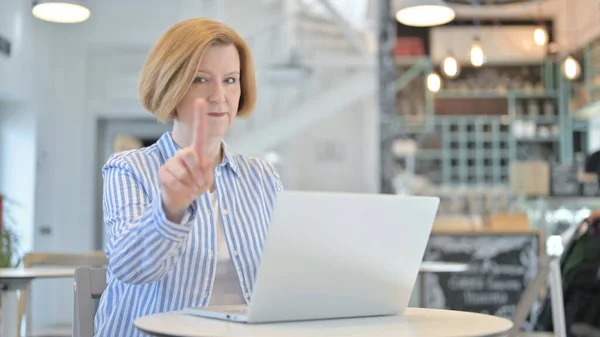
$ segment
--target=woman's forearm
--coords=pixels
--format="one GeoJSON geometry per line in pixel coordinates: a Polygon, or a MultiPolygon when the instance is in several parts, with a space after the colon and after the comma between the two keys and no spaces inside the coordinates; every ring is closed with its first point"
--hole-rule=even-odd
{"type": "Polygon", "coordinates": [[[181,246],[188,236],[195,218],[195,205],[190,206],[184,213],[182,221],[178,223],[168,220],[162,205],[159,192],[152,201],[145,189],[126,164],[121,162],[113,165],[107,165],[103,171],[105,180],[104,197],[104,218],[106,227],[109,233],[109,242],[107,248],[107,253],[109,260],[109,268],[115,277],[125,283],[136,284],[148,283],[158,280],[174,266],[181,253],[181,246]]]}

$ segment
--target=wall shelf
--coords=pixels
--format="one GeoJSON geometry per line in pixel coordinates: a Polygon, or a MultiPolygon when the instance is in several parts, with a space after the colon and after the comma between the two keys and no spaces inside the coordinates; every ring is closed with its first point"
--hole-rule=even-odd
{"type": "Polygon", "coordinates": [[[527,137],[523,137],[521,138],[516,138],[514,139],[518,142],[556,142],[560,141],[560,138],[558,137],[533,137],[531,138],[527,137]]]}
{"type": "MultiPolygon", "coordinates": [[[[538,64],[503,66],[498,67],[490,65],[480,69],[463,69],[458,79],[443,79],[443,89],[424,97],[431,100],[434,114],[426,114],[430,127],[419,130],[415,129],[407,130],[401,137],[410,137],[419,145],[414,157],[414,168],[411,172],[427,180],[435,186],[461,186],[471,188],[478,187],[510,186],[511,163],[520,160],[538,160],[565,163],[573,160],[574,138],[579,141],[581,134],[573,131],[574,124],[568,112],[567,105],[568,82],[560,74],[560,64],[545,61],[538,64]],[[507,90],[503,88],[525,88],[507,90]]],[[[416,78],[402,94],[397,95],[397,118],[399,123],[404,120],[401,116],[412,108],[408,103],[415,99],[423,99],[423,93],[414,88],[427,91],[423,78],[416,78]]],[[[399,172],[405,172],[398,157],[392,170],[400,168],[399,172]]]]}
{"type": "Polygon", "coordinates": [[[512,97],[519,98],[555,98],[557,94],[552,90],[536,92],[532,91],[531,92],[521,91],[508,91],[486,90],[463,90],[447,89],[445,90],[441,90],[433,96],[436,98],[506,98],[512,97]]]}

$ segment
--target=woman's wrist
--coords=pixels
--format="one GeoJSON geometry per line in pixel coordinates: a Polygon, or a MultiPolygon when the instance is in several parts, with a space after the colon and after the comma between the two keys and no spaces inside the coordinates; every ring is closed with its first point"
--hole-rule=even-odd
{"type": "Polygon", "coordinates": [[[172,209],[163,202],[162,203],[163,210],[167,219],[168,220],[174,223],[180,224],[182,221],[185,211],[186,210],[174,210],[172,209]]]}

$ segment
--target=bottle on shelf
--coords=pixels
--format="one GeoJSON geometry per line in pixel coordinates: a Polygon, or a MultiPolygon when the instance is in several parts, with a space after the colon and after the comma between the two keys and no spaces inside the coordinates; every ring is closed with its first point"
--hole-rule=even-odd
{"type": "Polygon", "coordinates": [[[545,100],[544,102],[543,109],[543,113],[544,117],[551,118],[555,116],[554,109],[554,105],[552,101],[550,100],[545,100]]]}
{"type": "Polygon", "coordinates": [[[527,115],[533,119],[534,119],[539,116],[540,113],[538,104],[536,100],[530,99],[532,100],[528,100],[527,105],[527,115]]]}

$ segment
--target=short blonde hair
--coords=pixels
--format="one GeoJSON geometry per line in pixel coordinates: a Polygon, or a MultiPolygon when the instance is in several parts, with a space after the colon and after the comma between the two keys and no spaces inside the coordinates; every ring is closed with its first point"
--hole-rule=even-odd
{"type": "Polygon", "coordinates": [[[251,114],[256,103],[257,95],[255,73],[252,57],[250,49],[241,36],[230,27],[220,22],[204,18],[195,18],[178,23],[168,29],[159,39],[149,54],[141,74],[139,92],[141,102],[146,109],[151,112],[163,123],[176,116],[176,108],[186,94],[192,82],[202,57],[207,49],[213,45],[234,45],[239,53],[240,61],[240,74],[241,94],[237,116],[243,118],[248,118],[251,114]]]}

